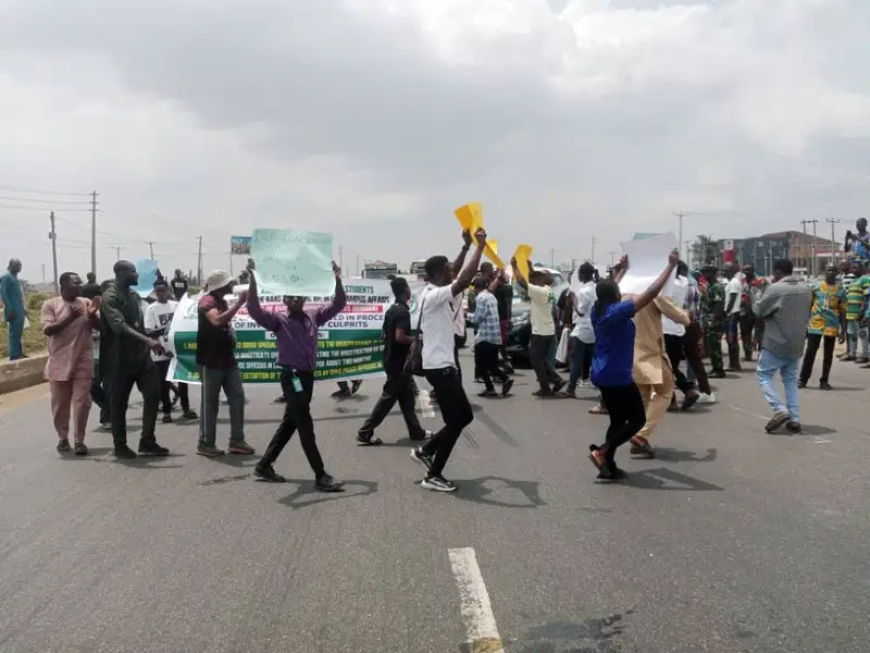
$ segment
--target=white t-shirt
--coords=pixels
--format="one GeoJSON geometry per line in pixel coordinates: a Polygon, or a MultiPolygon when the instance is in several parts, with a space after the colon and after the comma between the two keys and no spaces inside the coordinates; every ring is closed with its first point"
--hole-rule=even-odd
{"type": "Polygon", "coordinates": [[[581,284],[575,298],[574,317],[575,325],[570,336],[578,338],[582,343],[591,344],[595,343],[595,336],[591,318],[591,314],[596,298],[596,284],[593,280],[581,284]]]}
{"type": "Polygon", "coordinates": [[[438,287],[427,283],[421,296],[421,323],[420,328],[423,340],[422,363],[424,370],[434,370],[448,368],[455,368],[455,350],[456,316],[457,306],[461,310],[462,296],[454,297],[451,285],[438,287]]]}
{"type": "Polygon", "coordinates": [[[467,329],[466,324],[466,314],[464,309],[465,301],[463,295],[461,295],[455,298],[456,315],[454,320],[455,334],[460,337],[465,335],[467,329]]]}
{"type": "Polygon", "coordinates": [[[554,298],[552,290],[549,286],[537,286],[532,284],[528,284],[528,293],[530,300],[530,316],[533,335],[550,336],[555,336],[555,325],[553,317],[553,304],[554,298]]]}
{"type": "MultiPolygon", "coordinates": [[[[149,305],[144,315],[144,329],[148,332],[164,329],[164,332],[157,338],[166,349],[168,341],[168,333],[178,302],[170,300],[165,303],[155,302],[149,305]]],[[[169,356],[157,354],[153,351],[151,354],[153,361],[160,361],[169,360],[169,356]]]]}
{"type": "Polygon", "coordinates": [[[732,279],[727,282],[726,286],[725,309],[728,307],[732,294],[736,294],[736,299],[729,315],[739,314],[741,306],[742,282],[740,275],[735,275],[732,279]]]}
{"type": "MultiPolygon", "coordinates": [[[[679,308],[683,307],[688,290],[688,280],[684,277],[675,277],[669,285],[669,296],[679,308]]],[[[684,326],[676,323],[666,316],[662,315],[662,321],[663,331],[665,335],[684,336],[686,331],[684,326]]]]}

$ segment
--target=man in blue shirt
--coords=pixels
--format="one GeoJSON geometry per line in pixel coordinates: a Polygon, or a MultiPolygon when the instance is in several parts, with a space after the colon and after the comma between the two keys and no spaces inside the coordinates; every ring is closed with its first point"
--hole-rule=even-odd
{"type": "Polygon", "coordinates": [[[18,277],[22,267],[20,260],[16,259],[11,259],[8,266],[8,271],[0,279],[0,294],[4,307],[4,319],[8,323],[9,339],[9,359],[13,361],[26,357],[23,352],[22,339],[26,315],[25,310],[22,287],[18,277]]]}
{"type": "Polygon", "coordinates": [[[471,319],[477,330],[474,351],[476,368],[485,385],[485,390],[478,395],[482,397],[498,397],[493,382],[493,377],[502,385],[501,396],[507,396],[514,382],[499,368],[499,353],[502,343],[501,329],[499,317],[498,302],[493,293],[502,282],[500,275],[491,278],[480,274],[474,279],[472,284],[477,291],[475,298],[475,309],[471,319]]]}

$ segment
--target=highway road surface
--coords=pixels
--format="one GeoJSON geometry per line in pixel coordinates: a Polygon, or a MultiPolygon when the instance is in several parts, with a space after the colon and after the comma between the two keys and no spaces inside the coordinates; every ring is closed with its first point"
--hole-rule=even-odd
{"type": "MultiPolygon", "coordinates": [[[[798,436],[764,434],[767,412],[751,371],[718,383],[720,403],[685,414],[668,414],[654,439],[659,458],[645,462],[619,457],[631,478],[621,485],[598,485],[586,456],[588,443],[601,441],[607,419],[587,414],[593,395],[587,391],[577,400],[535,400],[531,371],[520,372],[512,399],[475,401],[477,419],[457,447],[445,474],[460,485],[452,496],[420,489],[421,469],[408,458],[409,444],[398,412],[377,432],[387,444],[376,449],[355,447],[354,434],[379,393],[378,381],[366,381],[357,397],[338,402],[328,397],[335,385],[319,385],[315,408],[317,434],[330,472],[348,482],[342,494],[317,494],[297,440],[290,443],[276,469],[292,480],[284,486],[254,481],[251,458],[204,459],[195,455],[196,425],[158,425],[158,439],[174,453],[168,459],[115,462],[109,435],[93,432],[87,437],[93,456],[83,459],[56,453],[46,385],[0,398],[0,651],[14,653],[531,653],[864,653],[870,650],[870,416],[870,372],[837,362],[832,377],[838,391],[803,390],[805,434],[798,436]]],[[[262,452],[281,415],[274,386],[248,386],[247,438],[262,452]]],[[[223,406],[222,443],[229,433],[223,406]]],[[[141,408],[131,408],[135,429],[141,408]]],[[[424,421],[437,429],[440,415],[424,421]]]]}

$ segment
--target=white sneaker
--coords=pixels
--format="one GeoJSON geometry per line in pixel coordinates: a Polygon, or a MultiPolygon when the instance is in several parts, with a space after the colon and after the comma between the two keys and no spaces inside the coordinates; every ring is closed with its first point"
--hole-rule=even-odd
{"type": "Polygon", "coordinates": [[[709,394],[705,394],[701,393],[697,403],[700,404],[705,404],[709,405],[716,404],[718,400],[714,392],[709,394]]]}

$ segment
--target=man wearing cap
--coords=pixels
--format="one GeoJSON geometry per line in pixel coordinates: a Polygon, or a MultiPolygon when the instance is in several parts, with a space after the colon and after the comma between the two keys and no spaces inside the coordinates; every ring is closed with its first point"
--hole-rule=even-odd
{"type": "Polygon", "coordinates": [[[141,436],[138,450],[139,454],[163,456],[168,455],[168,450],[157,443],[155,433],[160,391],[159,374],[149,352],[163,353],[163,348],[159,341],[146,336],[139,294],[131,288],[138,283],[138,273],[134,264],[123,259],[114,265],[115,280],[104,290],[100,311],[100,365],[110,391],[109,396],[111,421],[115,456],[120,459],[132,459],[138,456],[127,444],[126,414],[132,389],[136,384],[143,398],[143,412],[141,436]]]}
{"type": "Polygon", "coordinates": [[[247,301],[247,292],[242,290],[232,308],[226,303],[225,296],[232,293],[235,283],[233,277],[225,271],[213,271],[207,278],[204,295],[199,301],[196,359],[201,379],[201,408],[200,433],[197,454],[208,457],[224,456],[226,452],[216,446],[216,432],[221,390],[225,393],[229,405],[231,429],[229,447],[230,454],[252,455],[256,451],[245,441],[244,428],[245,395],[240,372],[234,353],[236,341],[235,333],[231,325],[233,319],[247,301]]]}
{"type": "Polygon", "coordinates": [[[275,472],[273,465],[295,432],[299,432],[300,443],[315,476],[315,485],[318,490],[326,492],[339,492],[343,484],[326,472],[324,463],[317,446],[310,406],[314,387],[319,328],[334,318],[348,303],[339,268],[333,263],[335,279],[335,296],[331,302],[323,306],[309,308],[305,306],[306,298],[299,296],[283,296],[286,314],[264,310],[259,301],[253,261],[249,259],[250,278],[248,311],[251,318],[264,328],[274,333],[277,341],[277,364],[280,369],[280,384],[286,398],[284,416],[263,456],[254,469],[255,476],[269,482],[286,482],[285,478],[275,472]]]}

